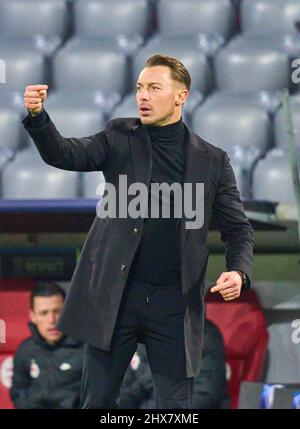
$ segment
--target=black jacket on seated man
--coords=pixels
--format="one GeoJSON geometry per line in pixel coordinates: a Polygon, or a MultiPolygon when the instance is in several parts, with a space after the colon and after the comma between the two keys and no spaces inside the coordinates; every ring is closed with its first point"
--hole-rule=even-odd
{"type": "Polygon", "coordinates": [[[10,392],[12,400],[17,408],[24,409],[69,409],[78,408],[82,367],[83,364],[82,345],[68,337],[63,335],[62,339],[53,345],[48,344],[39,333],[36,327],[33,323],[28,323],[32,332],[32,336],[23,341],[19,347],[14,357],[14,367],[12,385],[10,392]]]}
{"type": "MultiPolygon", "coordinates": [[[[230,401],[227,392],[225,357],[225,353],[222,335],[214,323],[206,319],[204,327],[204,341],[202,362],[200,373],[194,378],[194,387],[192,405],[192,409],[212,409],[229,408],[230,401]]],[[[122,387],[120,393],[119,408],[124,409],[151,409],[155,408],[154,389],[151,372],[144,346],[140,345],[125,375],[122,387]]]]}

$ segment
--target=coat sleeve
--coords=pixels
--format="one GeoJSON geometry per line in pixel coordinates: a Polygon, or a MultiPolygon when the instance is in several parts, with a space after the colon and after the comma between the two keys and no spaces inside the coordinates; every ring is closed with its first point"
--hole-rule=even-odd
{"type": "Polygon", "coordinates": [[[67,138],[62,136],[56,128],[48,113],[44,110],[36,117],[32,117],[29,113],[22,122],[26,130],[32,139],[38,150],[43,160],[50,165],[64,170],[77,171],[104,171],[107,163],[109,154],[108,129],[103,130],[96,134],[80,138],[71,137],[67,138]]]}
{"type": "Polygon", "coordinates": [[[44,408],[45,406],[43,399],[43,391],[37,385],[33,385],[26,362],[25,352],[21,346],[17,351],[14,357],[13,374],[12,381],[12,385],[9,392],[12,401],[17,409],[27,409],[44,408]]]}
{"type": "Polygon", "coordinates": [[[226,263],[228,271],[239,270],[245,273],[248,278],[248,286],[249,288],[252,275],[253,247],[254,239],[254,232],[244,212],[243,204],[240,199],[240,195],[237,188],[234,173],[228,155],[224,152],[222,172],[213,207],[213,212],[217,222],[221,235],[221,240],[225,243],[226,263]]]}

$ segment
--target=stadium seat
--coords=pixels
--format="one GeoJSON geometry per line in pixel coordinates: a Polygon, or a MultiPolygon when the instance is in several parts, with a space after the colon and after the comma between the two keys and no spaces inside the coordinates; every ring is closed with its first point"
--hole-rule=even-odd
{"type": "Polygon", "coordinates": [[[271,134],[271,125],[267,109],[271,106],[263,104],[262,97],[258,94],[245,94],[233,93],[226,91],[216,92],[205,100],[201,105],[194,110],[192,117],[192,124],[193,130],[205,140],[214,145],[220,147],[228,153],[236,178],[238,188],[242,197],[249,198],[251,195],[251,175],[253,166],[256,161],[267,149],[270,144],[271,134]]]}
{"type": "Polygon", "coordinates": [[[239,37],[235,38],[224,47],[217,52],[214,63],[215,67],[216,82],[218,89],[225,89],[242,92],[265,90],[273,91],[279,89],[290,88],[291,83],[289,57],[287,53],[274,46],[274,42],[270,42],[266,41],[262,38],[239,37]]]}
{"type": "Polygon", "coordinates": [[[18,91],[23,95],[25,87],[31,82],[45,82],[47,77],[45,60],[42,54],[34,50],[32,43],[22,42],[5,41],[1,40],[0,45],[0,58],[4,60],[6,65],[6,72],[7,78],[5,84],[1,84],[1,91],[18,91]]]}
{"type": "Polygon", "coordinates": [[[194,131],[210,143],[226,150],[230,149],[232,145],[237,145],[245,147],[256,147],[262,151],[266,150],[270,143],[271,125],[267,112],[263,108],[255,97],[248,94],[238,94],[227,92],[216,92],[206,99],[200,106],[194,110],[192,122],[194,131]]]}
{"type": "Polygon", "coordinates": [[[229,38],[231,34],[235,31],[236,23],[235,10],[230,0],[160,0],[158,3],[158,15],[159,31],[163,34],[180,36],[195,35],[202,33],[210,35],[220,34],[225,39],[229,38]]]}
{"type": "Polygon", "coordinates": [[[3,170],[2,181],[2,190],[3,198],[14,199],[46,199],[51,198],[55,199],[64,198],[73,198],[77,197],[78,191],[78,178],[79,173],[61,170],[47,165],[42,161],[36,148],[30,147],[18,152],[14,160],[6,165],[3,170]]]}
{"type": "Polygon", "coordinates": [[[251,191],[252,189],[251,185],[252,175],[253,168],[257,160],[262,156],[262,152],[256,147],[246,147],[239,145],[234,145],[226,149],[226,152],[229,156],[232,168],[233,168],[238,189],[242,198],[252,199],[251,191]]]}
{"type": "Polygon", "coordinates": [[[85,90],[75,89],[71,91],[67,90],[50,91],[46,102],[45,107],[52,105],[57,107],[60,103],[62,106],[78,108],[93,108],[99,112],[100,117],[107,118],[110,114],[113,109],[119,103],[122,98],[120,94],[112,92],[108,93],[98,90],[85,90]]]}
{"type": "Polygon", "coordinates": [[[102,172],[98,171],[96,172],[92,172],[84,173],[83,180],[83,196],[86,198],[92,198],[99,199],[100,195],[102,195],[102,193],[104,189],[105,179],[102,172]],[[99,188],[99,185],[103,185],[101,186],[99,188]]]}
{"type": "Polygon", "coordinates": [[[300,4],[298,0],[244,0],[241,4],[241,21],[242,31],[245,32],[257,34],[284,33],[292,33],[297,31],[295,25],[296,21],[300,21],[300,4]]]}
{"type": "MultiPolygon", "coordinates": [[[[288,137],[285,118],[283,106],[276,112],[274,122],[274,126],[275,140],[276,146],[281,147],[288,147],[288,137]]],[[[296,144],[300,147],[300,96],[294,96],[290,98],[290,108],[292,116],[293,127],[294,131],[294,140],[296,144]]]]}
{"type": "Polygon", "coordinates": [[[9,149],[13,151],[20,147],[22,142],[25,143],[25,134],[24,130],[19,113],[14,108],[10,106],[4,107],[4,104],[0,104],[0,133],[1,137],[0,142],[0,152],[4,149],[9,149]]]}
{"type": "Polygon", "coordinates": [[[133,56],[133,88],[134,88],[140,72],[144,66],[146,59],[152,55],[159,53],[177,58],[185,64],[191,76],[192,82],[191,90],[197,90],[202,94],[207,94],[212,86],[212,72],[207,58],[200,50],[197,46],[197,40],[189,38],[167,38],[158,36],[153,38],[133,56]]]}
{"type": "Polygon", "coordinates": [[[300,383],[300,375],[298,370],[300,363],[299,330],[300,325],[298,315],[299,310],[295,310],[286,313],[282,312],[281,319],[279,315],[271,320],[268,328],[270,337],[269,346],[269,355],[268,364],[266,370],[266,382],[279,383],[300,383]]]}
{"type": "Polygon", "coordinates": [[[23,96],[25,88],[22,88],[22,91],[7,90],[7,91],[0,92],[0,108],[6,108],[13,109],[14,111],[18,111],[21,115],[22,114],[26,111],[26,109],[24,105],[24,96],[23,96]]]}
{"type": "Polygon", "coordinates": [[[287,203],[294,203],[295,199],[294,194],[290,162],[290,154],[288,148],[277,148],[279,149],[274,149],[267,152],[266,157],[258,161],[253,173],[253,178],[252,191],[254,199],[274,202],[287,203]]]}
{"type": "MultiPolygon", "coordinates": [[[[92,97],[89,98],[89,94],[80,92],[57,91],[50,94],[45,103],[45,107],[56,127],[61,134],[66,137],[82,137],[97,133],[103,129],[105,125],[103,113],[97,106],[93,104],[92,97]]],[[[31,140],[29,136],[27,137],[31,140]]]]}
{"type": "Polygon", "coordinates": [[[291,59],[299,57],[300,53],[300,48],[299,39],[298,35],[285,33],[286,34],[279,33],[273,34],[259,35],[255,35],[246,33],[235,37],[234,42],[236,45],[241,44],[246,44],[254,46],[259,44],[260,48],[272,49],[286,53],[291,59]]]}
{"type": "Polygon", "coordinates": [[[0,2],[0,34],[1,40],[30,40],[34,41],[36,47],[46,54],[51,54],[63,41],[67,27],[68,19],[68,13],[67,2],[64,0],[11,0],[0,2]]]}
{"type": "Polygon", "coordinates": [[[135,93],[130,93],[129,95],[125,96],[122,100],[122,102],[115,107],[112,112],[110,116],[110,119],[125,117],[137,117],[139,116],[136,102],[135,93]]]}
{"type": "Polygon", "coordinates": [[[239,395],[240,383],[243,381],[258,381],[261,379],[266,356],[268,341],[268,332],[266,326],[265,319],[261,307],[254,291],[250,291],[242,294],[238,300],[225,303],[221,296],[209,293],[206,297],[206,317],[215,323],[222,333],[224,341],[225,349],[227,371],[228,389],[231,400],[231,408],[237,408],[239,395]]]}
{"type": "MultiPolygon", "coordinates": [[[[294,69],[291,67],[290,63],[293,64],[293,60],[296,60],[296,64],[292,67],[299,69],[299,65],[300,49],[299,36],[296,34],[281,33],[269,34],[263,34],[265,35],[257,34],[247,33],[240,36],[236,36],[233,43],[237,45],[236,46],[245,44],[250,45],[254,47],[256,45],[260,47],[260,49],[275,50],[284,53],[288,56],[289,60],[289,74],[291,75],[294,69]]],[[[288,88],[293,92],[297,90],[300,86],[300,82],[294,82],[295,78],[299,80],[299,71],[295,70],[296,77],[292,76],[286,84],[286,88],[288,88]]],[[[263,58],[260,59],[263,61],[263,58]]]]}
{"type": "Polygon", "coordinates": [[[126,54],[120,52],[113,41],[89,41],[76,38],[69,41],[57,54],[53,62],[53,77],[55,89],[80,90],[98,90],[107,93],[115,93],[124,94],[127,89],[128,75],[126,54]]]}
{"type": "Polygon", "coordinates": [[[139,35],[145,38],[150,30],[150,21],[149,16],[150,12],[148,0],[122,0],[122,3],[118,0],[78,0],[75,4],[75,33],[83,37],[99,38],[116,37],[122,35],[130,36],[139,35]]]}
{"type": "Polygon", "coordinates": [[[29,303],[30,291],[34,285],[33,281],[18,279],[2,279],[0,282],[1,297],[0,312],[0,319],[5,322],[4,326],[5,330],[5,341],[2,342],[0,350],[0,409],[10,409],[14,408],[9,395],[9,390],[11,383],[13,368],[13,355],[21,342],[31,334],[27,325],[29,318],[29,303]]]}

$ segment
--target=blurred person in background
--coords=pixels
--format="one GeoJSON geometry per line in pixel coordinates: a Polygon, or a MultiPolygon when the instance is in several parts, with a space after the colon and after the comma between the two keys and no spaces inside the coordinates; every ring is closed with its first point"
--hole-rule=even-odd
{"type": "Polygon", "coordinates": [[[64,303],[65,293],[57,284],[50,282],[41,282],[32,290],[30,302],[30,318],[29,327],[33,335],[23,341],[17,350],[14,359],[12,386],[10,390],[10,396],[16,408],[25,409],[68,409],[79,408],[80,385],[83,360],[82,345],[64,334],[57,329],[56,324],[64,303]]]}

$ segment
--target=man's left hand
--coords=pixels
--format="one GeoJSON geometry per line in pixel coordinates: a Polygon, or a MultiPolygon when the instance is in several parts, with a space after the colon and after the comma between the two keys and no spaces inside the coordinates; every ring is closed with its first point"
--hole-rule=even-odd
{"type": "Polygon", "coordinates": [[[230,271],[228,272],[223,272],[218,279],[215,285],[210,290],[212,293],[219,292],[222,296],[225,301],[230,301],[235,299],[239,297],[241,292],[242,284],[242,280],[240,274],[235,271],[230,271]]]}

